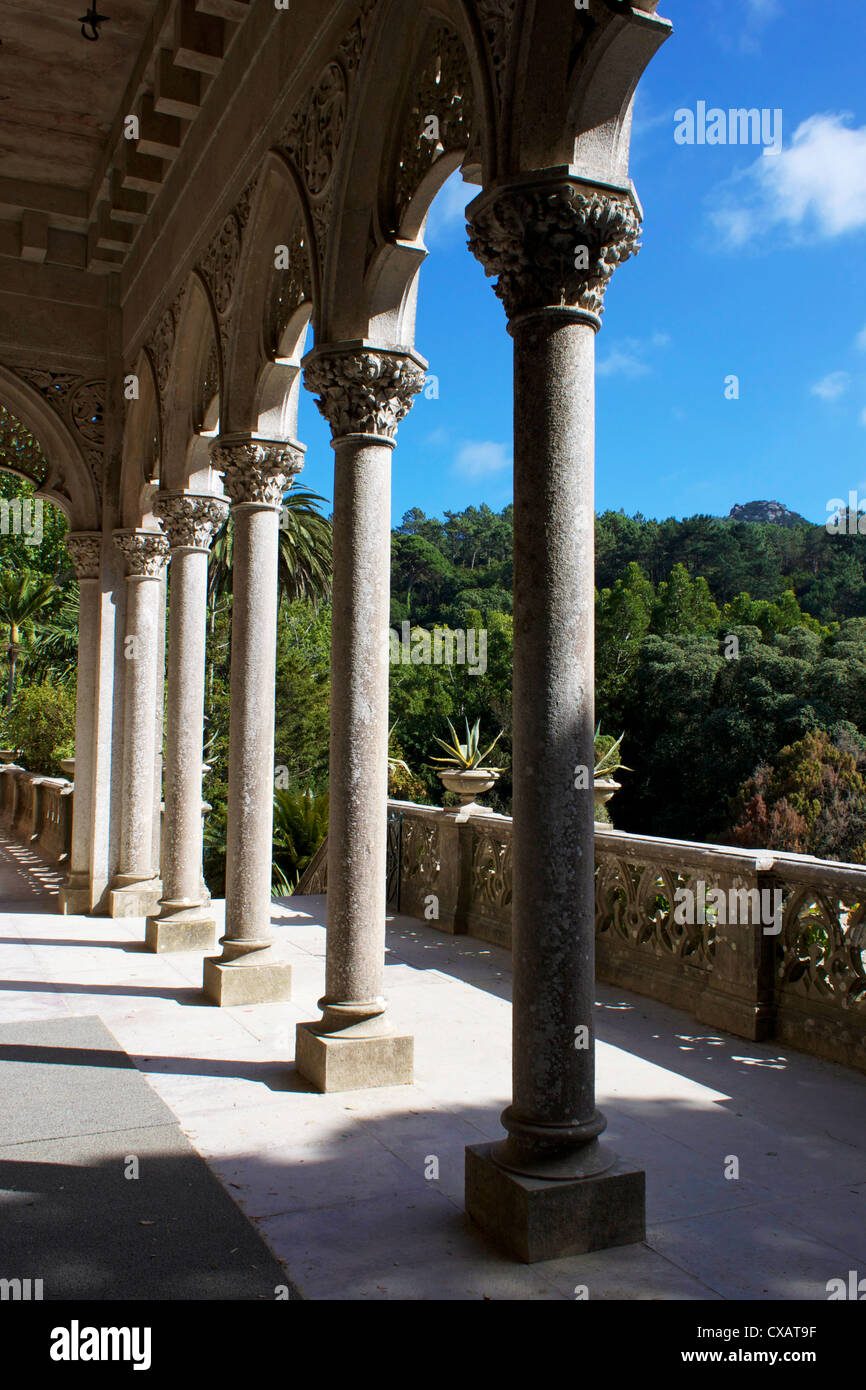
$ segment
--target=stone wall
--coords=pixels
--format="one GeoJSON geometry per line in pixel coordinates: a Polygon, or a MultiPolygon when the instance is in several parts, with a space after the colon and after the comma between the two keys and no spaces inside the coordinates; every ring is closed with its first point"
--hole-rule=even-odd
{"type": "MultiPolygon", "coordinates": [[[[702,1023],[754,1041],[774,1038],[820,1057],[866,1070],[866,868],[799,855],[743,850],[625,834],[601,825],[596,827],[596,967],[598,978],[688,1011],[702,1023]],[[767,904],[774,912],[745,924],[721,920],[736,913],[713,910],[713,892],[722,892],[727,903],[767,904]],[[681,922],[676,907],[694,893],[698,920],[681,922]]],[[[464,934],[508,948],[511,944],[511,818],[492,814],[460,819],[459,813],[393,801],[389,805],[389,907],[449,933],[464,934]]],[[[327,859],[324,845],[303,876],[298,892],[326,892],[327,859]]]]}

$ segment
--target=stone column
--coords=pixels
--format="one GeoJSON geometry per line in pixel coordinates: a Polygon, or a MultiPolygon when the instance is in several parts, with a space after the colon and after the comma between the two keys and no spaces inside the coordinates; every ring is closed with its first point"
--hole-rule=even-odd
{"type": "Polygon", "coordinates": [[[600,188],[573,177],[555,175],[527,180],[482,195],[469,206],[471,249],[497,283],[514,341],[514,499],[513,1101],[503,1114],[506,1140],[467,1149],[467,1212],[518,1257],[531,1262],[644,1239],[644,1173],[625,1170],[599,1138],[607,1123],[595,1105],[593,1004],[594,998],[594,339],[600,324],[604,294],[614,268],[638,249],[639,215],[631,189],[600,188]]]}
{"type": "Polygon", "coordinates": [[[217,928],[202,885],[202,777],[208,551],[214,537],[229,512],[226,500],[212,496],[169,491],[157,495],[153,511],[166,529],[170,548],[168,680],[164,770],[165,829],[162,896],[158,912],[146,920],[146,944],[154,952],[213,948],[217,928]]]}
{"type": "Polygon", "coordinates": [[[425,362],[407,349],[383,351],[359,342],[315,349],[305,360],[305,385],[319,396],[319,408],[331,425],[335,455],[333,598],[332,602],[330,792],[326,980],[321,1020],[297,1026],[297,1069],[322,1092],[411,1083],[413,1072],[413,1038],[395,1036],[383,996],[386,904],[390,534],[390,465],[398,426],[424,382],[425,362]]]}
{"type": "Polygon", "coordinates": [[[65,544],[76,570],[80,591],[79,606],[74,788],[72,834],[68,878],[60,890],[59,903],[60,911],[65,914],[87,913],[92,905],[90,860],[93,800],[94,750],[94,720],[99,642],[99,614],[102,537],[100,533],[78,532],[67,535],[65,544]]]}
{"type": "Polygon", "coordinates": [[[214,466],[223,472],[233,523],[230,724],[227,821],[226,922],[222,956],[204,961],[204,991],[215,1004],[236,1005],[289,999],[291,990],[291,965],[275,953],[270,922],[273,839],[274,738],[279,525],[283,494],[292,478],[302,469],[304,449],[295,443],[220,438],[213,447],[214,466]]]}
{"type": "Polygon", "coordinates": [[[168,558],[169,546],[166,537],[157,531],[127,529],[113,532],[114,542],[125,556],[127,568],[126,632],[124,641],[125,677],[121,822],[119,862],[109,899],[110,916],[145,916],[156,909],[160,894],[159,867],[153,856],[153,822],[155,795],[156,739],[155,709],[158,704],[159,644],[163,570],[168,558]]]}

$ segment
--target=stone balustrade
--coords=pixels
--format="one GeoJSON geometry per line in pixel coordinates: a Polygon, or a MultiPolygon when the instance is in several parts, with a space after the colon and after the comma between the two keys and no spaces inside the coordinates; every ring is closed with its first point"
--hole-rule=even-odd
{"type": "MultiPolygon", "coordinates": [[[[753,1040],[775,1038],[817,1056],[866,1070],[866,867],[768,851],[750,851],[628,834],[600,825],[596,827],[596,969],[598,978],[691,1012],[701,1023],[753,1040]]],[[[493,814],[475,815],[461,821],[455,812],[395,801],[389,803],[389,907],[443,930],[511,947],[511,818],[493,814]]],[[[323,846],[306,871],[297,891],[308,893],[327,891],[327,857],[323,846]]]]}
{"type": "Polygon", "coordinates": [[[48,777],[28,771],[14,764],[0,765],[0,822],[17,839],[52,863],[68,862],[71,844],[73,784],[65,779],[48,777]]]}

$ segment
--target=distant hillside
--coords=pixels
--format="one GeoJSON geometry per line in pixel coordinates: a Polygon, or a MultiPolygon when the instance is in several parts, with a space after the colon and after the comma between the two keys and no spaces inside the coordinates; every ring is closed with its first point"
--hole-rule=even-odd
{"type": "Polygon", "coordinates": [[[790,510],[778,501],[753,501],[743,505],[735,505],[728,514],[730,519],[746,522],[770,523],[788,527],[811,524],[803,516],[790,510]]]}

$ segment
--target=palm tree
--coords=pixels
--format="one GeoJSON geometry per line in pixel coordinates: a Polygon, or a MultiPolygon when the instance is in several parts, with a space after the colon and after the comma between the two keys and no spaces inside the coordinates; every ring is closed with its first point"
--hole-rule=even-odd
{"type": "Polygon", "coordinates": [[[37,623],[35,639],[27,656],[25,675],[40,683],[49,678],[66,687],[74,681],[77,673],[79,598],[76,584],[74,592],[66,592],[58,607],[37,623]]]}
{"type": "Polygon", "coordinates": [[[57,587],[53,578],[23,568],[13,571],[3,571],[0,575],[0,621],[8,627],[10,637],[5,647],[9,658],[9,675],[5,704],[7,710],[11,707],[14,691],[18,659],[22,649],[21,640],[21,629],[24,624],[32,620],[54,600],[57,594],[57,587]]]}
{"type": "MultiPolygon", "coordinates": [[[[278,579],[280,602],[306,599],[314,605],[329,598],[332,572],[332,542],[331,523],[318,508],[327,501],[309,488],[295,486],[284,496],[280,518],[278,579]]],[[[218,533],[211,548],[208,583],[208,600],[212,606],[217,597],[231,592],[233,555],[231,522],[229,518],[218,533]]]]}

